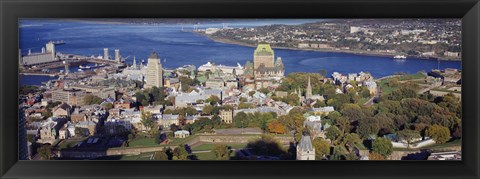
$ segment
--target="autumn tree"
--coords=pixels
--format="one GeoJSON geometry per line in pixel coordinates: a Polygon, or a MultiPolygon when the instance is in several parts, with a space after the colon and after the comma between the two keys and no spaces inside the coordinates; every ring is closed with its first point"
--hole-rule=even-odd
{"type": "Polygon", "coordinates": [[[375,152],[370,152],[369,155],[369,160],[384,160],[387,159],[383,156],[375,152]]]}
{"type": "Polygon", "coordinates": [[[435,124],[427,128],[426,133],[426,135],[433,139],[437,143],[444,143],[451,139],[450,130],[446,127],[438,125],[435,124]]]}
{"type": "Polygon", "coordinates": [[[268,131],[272,133],[283,134],[286,132],[285,127],[284,125],[277,120],[273,120],[269,123],[268,124],[268,131]]]}

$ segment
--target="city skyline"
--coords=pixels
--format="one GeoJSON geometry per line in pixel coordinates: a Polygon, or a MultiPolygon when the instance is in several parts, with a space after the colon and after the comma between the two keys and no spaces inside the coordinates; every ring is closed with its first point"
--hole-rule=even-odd
{"type": "Polygon", "coordinates": [[[461,160],[461,55],[459,21],[454,19],[392,20],[341,19],[296,23],[284,20],[287,25],[277,24],[241,25],[236,22],[213,22],[221,27],[195,25],[189,29],[179,25],[159,24],[155,21],[146,25],[135,22],[109,23],[60,21],[49,24],[30,20],[31,26],[21,26],[20,43],[19,55],[20,89],[20,119],[25,131],[21,138],[22,159],[43,160],[74,160],[81,159],[104,160],[415,160],[461,160]],[[49,39],[38,52],[25,47],[41,43],[40,35],[55,33],[66,39],[49,39]],[[68,37],[68,31],[85,28],[97,32],[96,36],[81,38],[68,37]],[[104,55],[92,55],[93,50],[104,55]],[[403,150],[411,152],[400,156],[403,150]],[[114,55],[110,56],[109,49],[113,49],[114,55]],[[160,48],[147,48],[154,44],[160,48]],[[425,148],[427,152],[416,153],[425,148]]]}

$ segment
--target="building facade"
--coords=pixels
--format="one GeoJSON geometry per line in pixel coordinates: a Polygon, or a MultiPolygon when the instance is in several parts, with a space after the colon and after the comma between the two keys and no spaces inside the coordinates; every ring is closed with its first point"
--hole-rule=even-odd
{"type": "Polygon", "coordinates": [[[155,86],[158,87],[163,87],[163,75],[162,64],[160,63],[160,59],[157,54],[156,52],[152,52],[148,59],[147,68],[146,80],[145,88],[151,88],[155,86]]]}
{"type": "Polygon", "coordinates": [[[254,52],[253,64],[247,61],[244,72],[245,73],[246,81],[253,76],[254,81],[254,85],[256,89],[262,88],[271,87],[276,83],[278,83],[284,76],[284,65],[280,57],[277,57],[277,60],[275,62],[274,56],[274,52],[269,44],[259,44],[254,52]]]}
{"type": "Polygon", "coordinates": [[[297,160],[315,160],[315,150],[311,142],[310,136],[302,136],[301,140],[297,146],[297,160]]]}
{"type": "Polygon", "coordinates": [[[229,124],[231,124],[233,121],[233,110],[220,110],[219,118],[220,117],[222,121],[223,122],[229,124]]]}
{"type": "Polygon", "coordinates": [[[56,101],[66,103],[70,105],[75,106],[84,105],[84,98],[86,94],[86,92],[81,90],[75,89],[60,89],[52,92],[52,101],[56,101]]]}

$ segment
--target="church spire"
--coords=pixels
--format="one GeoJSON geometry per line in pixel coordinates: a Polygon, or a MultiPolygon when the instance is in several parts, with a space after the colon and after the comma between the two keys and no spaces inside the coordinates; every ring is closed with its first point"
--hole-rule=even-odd
{"type": "Polygon", "coordinates": [[[312,88],[311,83],[310,76],[308,76],[308,82],[306,92],[306,99],[311,99],[312,97],[312,88]]]}

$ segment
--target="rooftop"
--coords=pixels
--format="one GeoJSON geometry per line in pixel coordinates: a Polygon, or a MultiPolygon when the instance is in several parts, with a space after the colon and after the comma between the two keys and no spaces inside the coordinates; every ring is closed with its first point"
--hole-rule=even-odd
{"type": "Polygon", "coordinates": [[[255,51],[254,52],[255,55],[262,56],[273,56],[274,54],[274,53],[270,45],[268,44],[258,44],[258,45],[255,51]]]}

